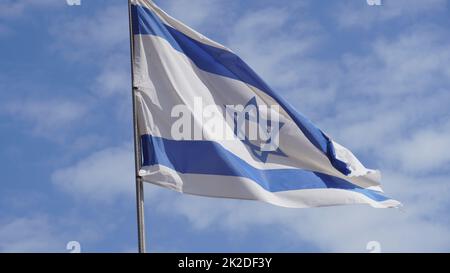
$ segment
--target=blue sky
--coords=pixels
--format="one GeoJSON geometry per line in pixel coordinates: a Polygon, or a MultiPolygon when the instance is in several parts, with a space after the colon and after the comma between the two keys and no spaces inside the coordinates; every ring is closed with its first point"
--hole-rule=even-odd
{"type": "MultiPolygon", "coordinates": [[[[384,252],[411,251],[450,251],[450,180],[450,154],[446,149],[450,144],[450,2],[446,0],[384,0],[382,6],[368,6],[365,0],[321,1],[303,0],[160,0],[156,2],[170,14],[238,53],[274,88],[336,140],[352,150],[368,167],[381,169],[385,191],[405,204],[404,210],[379,210],[364,206],[354,206],[314,209],[284,209],[257,202],[215,199],[187,196],[146,184],[146,216],[148,243],[150,252],[365,252],[368,241],[379,241],[384,252]]],[[[84,252],[131,252],[136,250],[136,231],[135,216],[127,6],[125,0],[82,0],[82,6],[68,6],[64,0],[0,0],[0,129],[2,141],[0,152],[1,179],[0,196],[0,252],[66,252],[67,241],[79,241],[84,252]]]]}

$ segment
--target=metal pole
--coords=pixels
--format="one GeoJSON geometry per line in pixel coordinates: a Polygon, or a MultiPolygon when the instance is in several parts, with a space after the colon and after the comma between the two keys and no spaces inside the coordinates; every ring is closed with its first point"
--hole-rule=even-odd
{"type": "Polygon", "coordinates": [[[138,124],[138,118],[136,108],[136,94],[137,88],[134,83],[134,38],[132,22],[131,6],[131,2],[132,1],[128,0],[129,27],[130,43],[131,68],[132,88],[133,119],[134,135],[135,168],[136,190],[137,221],[138,231],[138,245],[139,253],[146,253],[145,225],[144,218],[144,190],[142,177],[138,174],[142,164],[141,153],[140,136],[138,124]]]}

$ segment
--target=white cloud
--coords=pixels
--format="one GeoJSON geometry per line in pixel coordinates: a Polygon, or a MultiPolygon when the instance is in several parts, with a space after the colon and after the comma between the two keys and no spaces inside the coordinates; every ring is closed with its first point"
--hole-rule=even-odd
{"type": "Polygon", "coordinates": [[[131,93],[130,64],[129,55],[120,54],[116,54],[108,58],[108,60],[101,65],[101,70],[95,81],[93,88],[93,92],[101,97],[109,97],[117,95],[123,98],[124,96],[131,97],[131,93]]]}
{"type": "Polygon", "coordinates": [[[157,1],[161,6],[165,8],[170,15],[188,25],[194,28],[199,27],[205,27],[205,22],[207,21],[212,24],[218,24],[225,15],[232,5],[236,3],[236,1],[208,0],[171,0],[167,1],[157,1]],[[189,12],[185,11],[189,10],[189,12]]]}
{"type": "Polygon", "coordinates": [[[128,16],[127,8],[122,5],[110,5],[105,8],[97,11],[93,14],[88,16],[78,16],[74,18],[62,17],[54,21],[50,31],[56,42],[54,48],[65,57],[72,61],[80,62],[90,66],[98,68],[98,72],[91,77],[92,82],[89,88],[93,95],[90,102],[97,105],[95,107],[105,106],[103,103],[114,104],[116,117],[120,122],[126,117],[128,122],[127,113],[131,113],[131,91],[128,16]],[[105,100],[105,98],[112,98],[118,100],[105,100]],[[127,103],[122,103],[126,100],[127,103]]]}
{"type": "Polygon", "coordinates": [[[73,59],[86,61],[86,57],[93,58],[98,61],[101,60],[100,57],[108,56],[113,49],[116,52],[128,51],[129,39],[128,15],[127,8],[122,5],[110,5],[91,16],[78,16],[74,18],[63,17],[54,23],[50,30],[57,42],[56,49],[60,51],[66,56],[73,59]]]}
{"type": "Polygon", "coordinates": [[[67,243],[71,241],[76,241],[80,243],[82,252],[92,251],[90,249],[104,239],[107,234],[111,235],[117,228],[118,223],[123,220],[121,216],[109,213],[105,214],[103,210],[100,215],[95,215],[93,219],[85,212],[82,214],[76,213],[75,210],[53,211],[50,214],[37,212],[36,206],[27,208],[27,212],[32,212],[28,215],[0,217],[0,252],[14,252],[27,253],[44,252],[68,253],[67,243]]]}
{"type": "Polygon", "coordinates": [[[402,19],[409,20],[425,14],[430,14],[434,12],[441,12],[446,10],[447,0],[430,0],[426,1],[416,0],[382,0],[383,6],[371,6],[367,5],[366,1],[349,1],[341,2],[338,8],[338,12],[334,12],[337,18],[338,24],[343,27],[347,27],[368,28],[380,23],[390,22],[396,19],[402,19]]]}
{"type": "Polygon", "coordinates": [[[447,150],[447,147],[450,147],[450,124],[449,124],[443,128],[426,128],[420,129],[410,136],[402,140],[398,141],[392,149],[391,156],[395,153],[397,159],[400,163],[403,169],[410,171],[419,173],[423,171],[429,172],[432,171],[439,171],[437,172],[449,171],[448,163],[450,162],[450,154],[447,150]]]}
{"type": "Polygon", "coordinates": [[[88,135],[90,134],[86,134],[78,137],[74,139],[73,143],[71,143],[70,148],[74,153],[78,154],[83,153],[94,150],[96,147],[105,145],[108,141],[106,137],[94,134],[88,135]]]}
{"type": "Polygon", "coordinates": [[[261,10],[253,10],[240,18],[232,24],[232,29],[228,33],[227,45],[254,68],[270,85],[281,87],[290,86],[298,82],[299,72],[299,58],[304,57],[313,49],[320,39],[321,29],[320,25],[306,19],[292,24],[293,19],[298,16],[298,11],[285,8],[266,8],[261,10]],[[272,73],[275,69],[278,73],[272,73]]]}
{"type": "Polygon", "coordinates": [[[27,100],[11,102],[4,105],[4,111],[14,117],[25,121],[31,124],[31,129],[30,130],[39,135],[50,136],[56,132],[65,128],[67,129],[86,115],[89,107],[84,103],[72,100],[64,99],[47,99],[45,100],[38,99],[34,100],[27,100]]]}
{"type": "Polygon", "coordinates": [[[62,0],[41,0],[37,1],[31,0],[3,0],[0,4],[0,18],[15,18],[21,16],[28,9],[45,7],[45,8],[57,6],[62,4],[62,0]]]}
{"type": "Polygon", "coordinates": [[[55,171],[52,176],[53,183],[62,190],[78,199],[83,200],[106,202],[112,202],[122,196],[126,196],[132,193],[134,189],[134,154],[131,145],[126,144],[118,147],[108,148],[98,152],[94,153],[86,158],[81,160],[72,166],[55,171]]]}
{"type": "MultiPolygon", "coordinates": [[[[447,121],[444,117],[449,115],[448,107],[442,102],[450,99],[450,81],[446,75],[447,65],[450,61],[450,50],[443,45],[449,42],[444,30],[434,27],[416,26],[410,28],[395,38],[391,39],[378,38],[367,55],[347,55],[341,60],[339,77],[329,77],[324,73],[324,81],[336,81],[339,90],[345,90],[344,94],[331,101],[322,101],[320,105],[308,105],[313,109],[326,109],[332,115],[322,120],[323,128],[332,133],[337,140],[358,151],[369,153],[388,168],[398,167],[405,172],[417,171],[419,173],[441,169],[449,160],[437,146],[445,144],[449,134],[446,125],[441,125],[447,121]]],[[[308,101],[305,105],[315,101],[308,101]]]]}
{"type": "Polygon", "coordinates": [[[433,26],[413,26],[398,37],[391,39],[377,39],[373,47],[373,54],[364,58],[357,56],[350,56],[344,61],[351,73],[353,84],[361,88],[360,90],[353,89],[355,92],[369,94],[382,92],[383,95],[414,94],[436,91],[440,84],[444,83],[444,88],[449,87],[445,73],[447,70],[447,64],[450,60],[450,50],[443,45],[448,43],[447,31],[433,26]]]}
{"type": "Polygon", "coordinates": [[[56,233],[47,216],[43,215],[36,215],[31,217],[24,217],[12,219],[8,221],[2,220],[0,227],[0,252],[65,252],[65,245],[61,235],[56,233]]]}

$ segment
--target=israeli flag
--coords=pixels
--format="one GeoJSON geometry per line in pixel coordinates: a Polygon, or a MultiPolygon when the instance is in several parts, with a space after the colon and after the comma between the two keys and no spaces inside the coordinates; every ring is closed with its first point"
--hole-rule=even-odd
{"type": "Polygon", "coordinates": [[[278,206],[299,208],[353,204],[368,204],[378,208],[397,207],[400,203],[385,196],[380,187],[380,172],[364,167],[349,150],[335,142],[295,109],[261,79],[241,58],[224,46],[206,37],[171,17],[149,0],[131,0],[131,12],[134,49],[133,64],[133,80],[136,93],[136,109],[142,149],[142,166],[139,173],[145,181],[184,193],[205,196],[264,201],[278,206]]]}

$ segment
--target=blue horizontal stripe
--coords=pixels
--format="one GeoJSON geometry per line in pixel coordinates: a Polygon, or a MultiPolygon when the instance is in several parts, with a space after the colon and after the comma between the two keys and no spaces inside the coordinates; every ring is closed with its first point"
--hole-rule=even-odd
{"type": "Polygon", "coordinates": [[[334,147],[330,139],[308,119],[300,113],[267,85],[240,57],[229,51],[202,43],[163,23],[159,17],[150,10],[144,7],[137,5],[132,5],[132,15],[133,33],[136,35],[154,35],[162,38],[168,41],[174,49],[184,54],[188,57],[202,70],[222,76],[241,81],[257,88],[272,97],[289,115],[313,145],[327,156],[333,166],[342,173],[346,175],[350,173],[350,171],[345,163],[336,158],[334,147]]]}
{"type": "Polygon", "coordinates": [[[261,170],[254,167],[224,148],[218,143],[210,141],[178,141],[165,139],[148,135],[141,136],[143,155],[143,166],[162,165],[172,169],[180,173],[231,176],[244,177],[252,180],[268,191],[273,192],[307,189],[323,189],[325,188],[349,190],[361,193],[376,201],[382,201],[390,199],[377,192],[359,187],[345,180],[332,176],[320,173],[298,169],[279,169],[261,170]]]}

